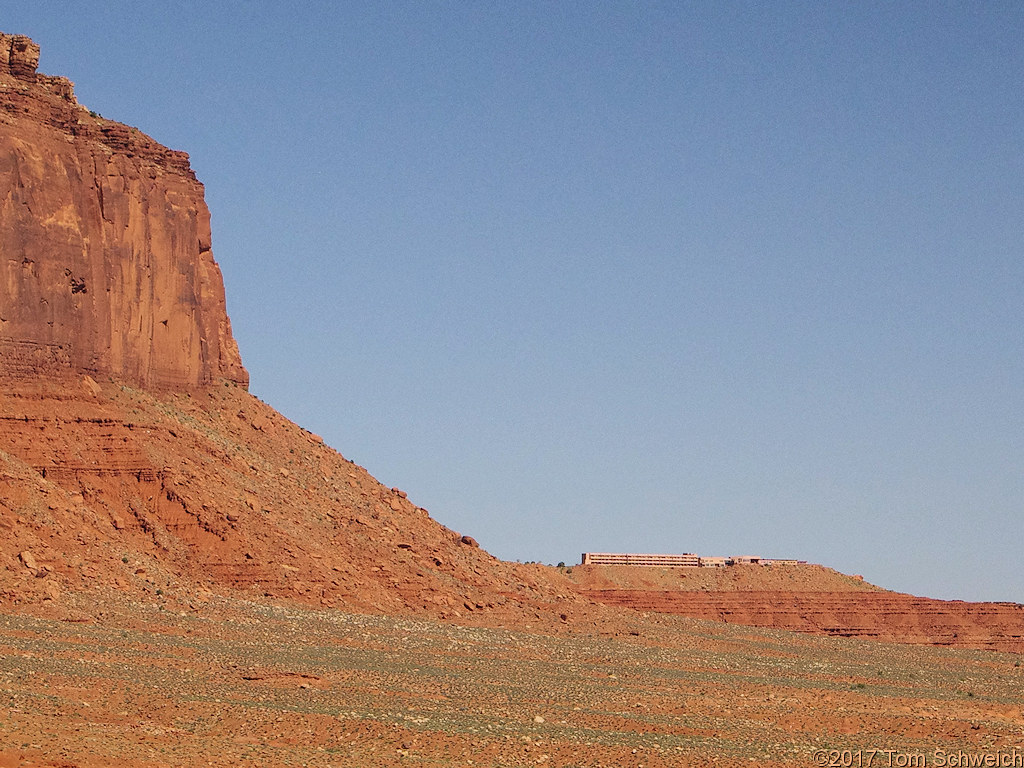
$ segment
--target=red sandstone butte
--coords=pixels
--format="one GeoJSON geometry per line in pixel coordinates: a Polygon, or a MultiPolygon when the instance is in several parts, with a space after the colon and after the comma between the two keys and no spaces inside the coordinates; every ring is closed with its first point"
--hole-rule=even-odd
{"type": "Polygon", "coordinates": [[[238,386],[208,386],[220,380],[248,382],[226,315],[221,277],[210,250],[209,214],[186,154],[166,149],[134,129],[101,118],[76,104],[70,80],[36,74],[39,48],[30,39],[0,34],[0,611],[14,606],[65,611],[71,603],[120,593],[192,603],[216,589],[255,599],[285,599],[354,610],[446,616],[476,622],[545,621],[563,631],[551,603],[570,616],[597,609],[571,591],[563,576],[538,566],[503,563],[432,519],[398,490],[387,487],[238,386]]]}
{"type": "Polygon", "coordinates": [[[226,312],[223,279],[211,251],[210,217],[201,183],[195,178],[186,153],[169,150],[134,128],[103,119],[77,103],[70,80],[36,73],[40,48],[27,37],[0,35],[0,378],[18,379],[79,374],[103,375],[146,388],[195,388],[224,378],[247,387],[248,381],[226,312]]]}

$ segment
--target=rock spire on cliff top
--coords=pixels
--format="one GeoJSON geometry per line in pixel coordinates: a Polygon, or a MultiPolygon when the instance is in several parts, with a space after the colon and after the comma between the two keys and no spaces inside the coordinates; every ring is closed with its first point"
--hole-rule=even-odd
{"type": "Polygon", "coordinates": [[[225,378],[246,387],[248,382],[226,311],[222,277],[211,251],[210,215],[205,203],[203,186],[195,179],[186,153],[169,150],[135,129],[99,117],[76,103],[70,80],[36,73],[40,48],[28,37],[0,33],[0,378],[60,377],[71,374],[100,375],[145,388],[168,389],[203,387],[225,378]]]}
{"type": "Polygon", "coordinates": [[[40,49],[38,45],[28,37],[20,35],[6,35],[0,32],[0,68],[5,69],[15,75],[24,77],[33,75],[38,64],[40,49]]]}

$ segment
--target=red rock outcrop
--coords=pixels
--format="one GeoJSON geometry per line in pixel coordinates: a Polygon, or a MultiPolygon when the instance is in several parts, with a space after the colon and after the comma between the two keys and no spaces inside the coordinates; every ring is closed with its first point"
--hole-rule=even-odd
{"type": "Polygon", "coordinates": [[[820,592],[810,591],[704,591],[607,589],[581,591],[584,595],[608,605],[627,607],[635,610],[675,614],[736,624],[797,631],[811,634],[878,639],[893,642],[950,646],[1024,653],[1024,605],[1012,603],[977,603],[938,600],[885,591],[857,590],[820,592]]]}
{"type": "Polygon", "coordinates": [[[70,80],[37,74],[39,47],[26,37],[0,34],[0,378],[57,377],[73,373],[109,377],[146,388],[196,388],[224,378],[245,386],[249,383],[227,317],[222,277],[211,251],[210,217],[202,187],[191,170],[187,154],[169,150],[137,130],[99,117],[77,103],[70,80]]]}

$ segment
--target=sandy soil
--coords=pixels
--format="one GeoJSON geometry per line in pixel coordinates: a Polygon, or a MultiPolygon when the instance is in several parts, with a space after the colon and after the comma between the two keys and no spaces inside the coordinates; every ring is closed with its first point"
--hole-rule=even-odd
{"type": "Polygon", "coordinates": [[[577,625],[558,637],[529,628],[466,627],[433,620],[349,614],[333,610],[214,598],[199,610],[173,611],[116,597],[103,604],[77,606],[82,622],[8,614],[0,617],[0,766],[392,766],[549,766],[812,765],[816,750],[894,750],[893,755],[925,754],[934,766],[936,751],[993,754],[1024,745],[1023,674],[1019,656],[802,635],[666,616],[627,614],[616,630],[577,625]]]}

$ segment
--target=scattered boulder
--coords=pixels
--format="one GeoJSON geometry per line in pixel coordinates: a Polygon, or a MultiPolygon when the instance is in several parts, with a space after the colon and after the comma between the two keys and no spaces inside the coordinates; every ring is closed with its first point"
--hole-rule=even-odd
{"type": "Polygon", "coordinates": [[[95,397],[101,396],[102,391],[98,383],[89,375],[83,375],[82,382],[85,389],[95,397]]]}

